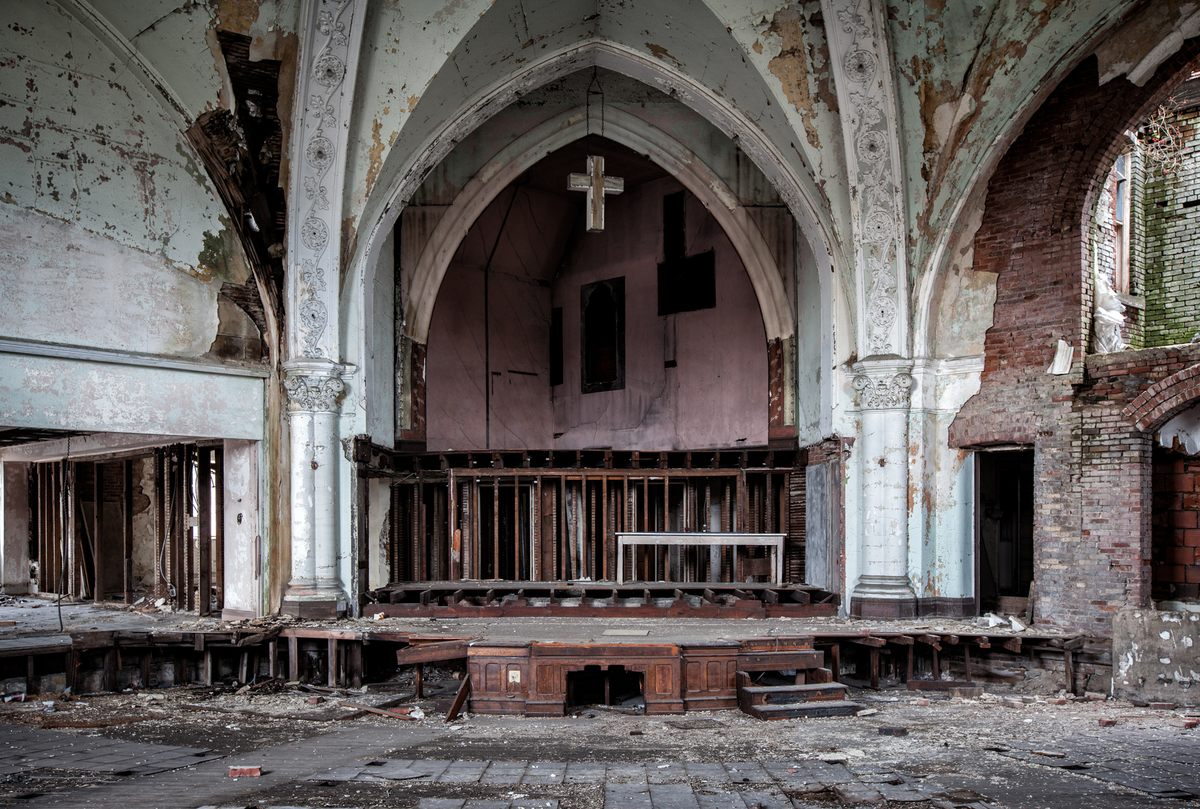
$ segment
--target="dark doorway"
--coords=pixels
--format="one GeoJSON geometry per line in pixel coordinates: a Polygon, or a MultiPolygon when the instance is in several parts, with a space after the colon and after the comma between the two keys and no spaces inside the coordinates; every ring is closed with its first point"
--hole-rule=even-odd
{"type": "Polygon", "coordinates": [[[1200,550],[1196,546],[1197,530],[1200,526],[1200,456],[1189,455],[1155,446],[1153,456],[1152,521],[1152,596],[1153,600],[1200,600],[1200,550]]]}
{"type": "Polygon", "coordinates": [[[1034,450],[983,451],[976,454],[977,595],[980,610],[1022,613],[1026,610],[1030,586],[1033,576],[1033,478],[1034,450]]]}

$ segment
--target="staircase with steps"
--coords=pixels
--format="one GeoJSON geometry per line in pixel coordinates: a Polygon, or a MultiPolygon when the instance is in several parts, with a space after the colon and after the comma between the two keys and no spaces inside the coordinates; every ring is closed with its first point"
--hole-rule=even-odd
{"type": "Polygon", "coordinates": [[[807,717],[853,716],[862,706],[846,699],[845,686],[834,681],[831,670],[824,667],[823,652],[812,649],[812,638],[790,638],[746,642],[738,659],[737,684],[737,702],[742,711],[757,718],[767,720],[807,717]],[[786,679],[792,682],[774,683],[786,679]]]}

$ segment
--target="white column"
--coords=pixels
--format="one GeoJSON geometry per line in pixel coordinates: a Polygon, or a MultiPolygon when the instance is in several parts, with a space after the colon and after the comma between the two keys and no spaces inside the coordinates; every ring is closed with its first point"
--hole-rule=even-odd
{"type": "Polygon", "coordinates": [[[345,613],[347,605],[337,566],[341,543],[338,496],[339,465],[344,462],[339,451],[338,406],[345,389],[340,327],[340,289],[342,242],[342,213],[345,208],[345,174],[349,151],[348,136],[367,0],[303,0],[290,164],[287,287],[288,361],[284,363],[290,427],[292,577],[284,597],[283,611],[293,614],[323,616],[345,613]]]}
{"type": "Polygon", "coordinates": [[[860,578],[852,590],[851,614],[878,617],[908,617],[916,614],[916,601],[908,573],[908,415],[910,392],[913,384],[910,361],[896,359],[865,361],[855,366],[854,386],[858,393],[861,428],[856,454],[859,463],[860,499],[861,508],[859,554],[860,578]]]}
{"type": "Polygon", "coordinates": [[[0,566],[2,573],[0,584],[4,594],[11,595],[28,593],[30,589],[30,559],[29,555],[30,519],[28,480],[30,468],[29,463],[3,463],[3,475],[0,481],[0,566]]]}
{"type": "Polygon", "coordinates": [[[292,574],[284,597],[283,612],[304,617],[325,617],[346,613],[347,602],[338,571],[339,535],[338,466],[340,459],[338,429],[338,407],[346,387],[341,378],[343,366],[323,360],[297,360],[285,364],[290,426],[291,472],[291,524],[292,574]]]}

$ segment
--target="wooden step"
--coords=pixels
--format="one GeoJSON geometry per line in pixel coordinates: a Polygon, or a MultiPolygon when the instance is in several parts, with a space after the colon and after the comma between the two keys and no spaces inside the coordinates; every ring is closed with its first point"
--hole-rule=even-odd
{"type": "Polygon", "coordinates": [[[791,651],[765,651],[742,653],[738,655],[738,669],[744,671],[761,671],[806,670],[820,668],[824,666],[824,652],[813,650],[795,650],[791,651]]]}
{"type": "Polygon", "coordinates": [[[787,704],[743,706],[743,712],[763,720],[778,720],[783,719],[852,716],[862,709],[862,705],[844,700],[822,700],[809,702],[787,704]]]}
{"type": "Polygon", "coordinates": [[[741,648],[744,653],[759,652],[813,650],[814,637],[810,636],[794,636],[792,637],[785,637],[750,639],[741,641],[741,648]]]}
{"type": "Polygon", "coordinates": [[[745,696],[746,704],[760,706],[764,705],[793,704],[814,701],[840,701],[845,699],[845,687],[838,683],[815,683],[771,686],[751,686],[739,687],[739,697],[745,696]]]}

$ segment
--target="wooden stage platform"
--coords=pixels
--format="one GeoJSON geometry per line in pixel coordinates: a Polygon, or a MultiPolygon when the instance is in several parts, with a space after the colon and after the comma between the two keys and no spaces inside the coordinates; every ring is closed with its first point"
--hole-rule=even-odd
{"type": "Polygon", "coordinates": [[[801,618],[837,615],[839,596],[812,586],[716,582],[651,582],[627,583],[579,581],[545,582],[481,581],[400,582],[369,592],[370,603],[363,613],[399,617],[541,617],[548,616],[614,618],[690,617],[695,618],[801,618]]]}
{"type": "MultiPolygon", "coordinates": [[[[526,604],[535,616],[487,615],[487,592],[471,596],[484,602],[472,617],[426,615],[302,622],[278,619],[223,623],[183,613],[152,615],[90,605],[64,605],[66,631],[59,631],[52,602],[22,598],[27,608],[0,608],[0,616],[15,624],[0,634],[0,678],[9,692],[54,693],[69,689],[75,694],[198,684],[307,683],[338,689],[389,680],[404,668],[437,664],[463,670],[470,684],[463,706],[472,712],[553,715],[633,691],[641,697],[647,714],[740,707],[766,719],[847,712],[844,684],[874,689],[898,684],[934,691],[978,682],[1002,682],[1026,669],[1042,669],[1070,693],[1088,690],[1089,675],[1103,676],[1111,665],[1110,643],[1051,629],[984,628],[970,620],[930,618],[901,621],[861,620],[832,617],[740,619],[676,615],[663,606],[655,617],[629,615],[636,607],[586,605],[612,587],[572,582],[547,586],[559,603],[556,609],[526,604]],[[605,611],[602,618],[589,617],[585,610],[605,611]]],[[[764,598],[751,599],[761,610],[773,606],[764,598]]],[[[498,603],[513,594],[491,594],[498,603]]],[[[404,602],[379,608],[407,609],[404,602]]],[[[429,603],[416,607],[454,609],[429,603]]],[[[721,598],[704,607],[715,610],[721,598]]]]}

